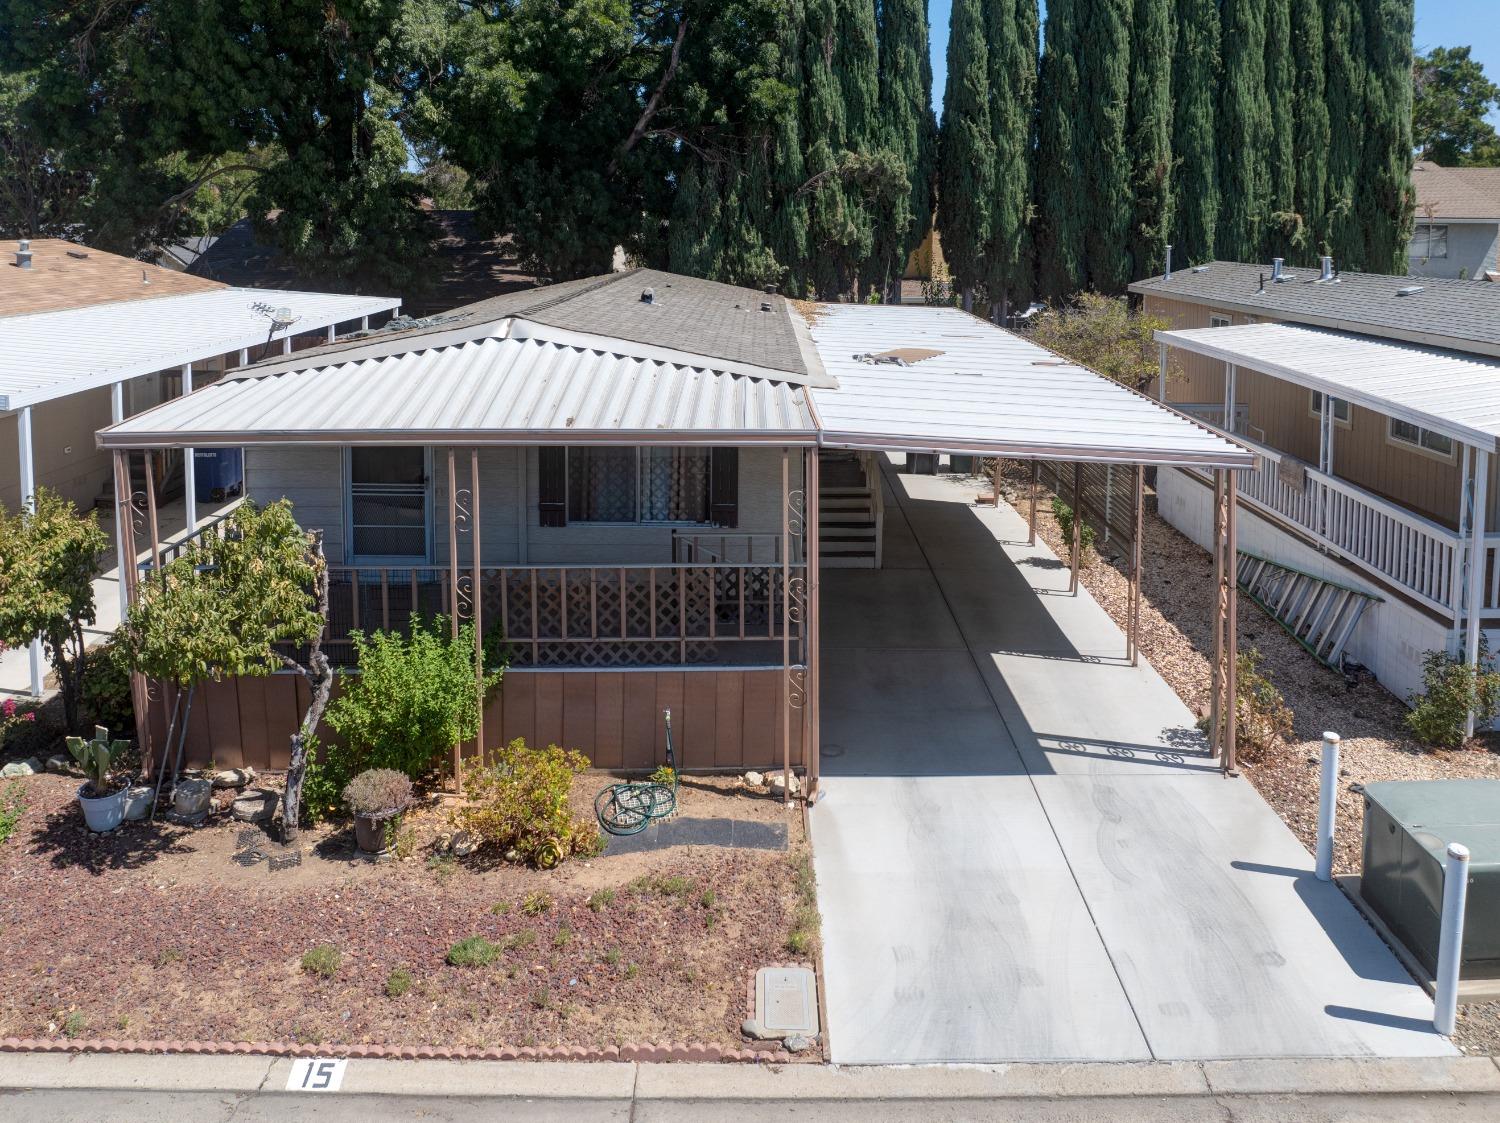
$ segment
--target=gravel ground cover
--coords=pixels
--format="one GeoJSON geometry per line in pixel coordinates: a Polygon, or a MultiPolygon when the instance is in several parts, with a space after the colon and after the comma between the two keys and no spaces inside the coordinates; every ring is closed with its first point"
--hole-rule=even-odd
{"type": "MultiPolygon", "coordinates": [[[[0,1035],[239,1041],[602,1047],[640,1041],[700,1041],[741,1049],[747,985],[760,965],[816,958],[815,936],[795,954],[786,946],[808,892],[807,851],[800,812],[730,779],[684,778],[680,815],[786,821],[790,846],[784,853],[690,846],[572,861],[551,872],[444,853],[447,813],[435,804],[409,814],[400,858],[376,863],[357,856],[348,825],[306,829],[293,856],[259,828],[218,816],[199,828],[133,823],[106,837],[86,832],[74,800],[77,778],[42,774],[18,780],[26,806],[11,838],[0,847],[0,925],[8,949],[0,963],[0,1035]],[[476,935],[469,948],[482,963],[454,966],[449,949],[476,935]],[[304,955],[325,945],[336,952],[304,966],[304,955]]],[[[581,814],[604,777],[591,772],[579,778],[573,798],[581,814]]]]}
{"type": "MultiPolygon", "coordinates": [[[[1350,687],[1342,675],[1318,662],[1248,597],[1239,596],[1240,649],[1255,648],[1262,657],[1261,668],[1281,692],[1294,717],[1292,739],[1272,749],[1240,756],[1246,776],[1310,851],[1315,841],[1322,732],[1341,734],[1341,785],[1337,811],[1335,870],[1339,873],[1358,873],[1363,819],[1362,785],[1376,781],[1500,777],[1500,753],[1492,752],[1493,734],[1460,751],[1431,751],[1409,738],[1404,721],[1407,706],[1371,679],[1350,687]]],[[[1205,715],[1209,704],[1213,558],[1155,514],[1155,493],[1147,489],[1144,528],[1140,646],[1143,655],[1194,712],[1205,715]]],[[[1124,544],[1104,541],[1080,581],[1123,629],[1127,617],[1128,581],[1123,557],[1124,544]]],[[[1467,1052],[1500,1053],[1500,1002],[1464,1006],[1456,1040],[1467,1052]]],[[[1068,548],[1051,513],[1048,493],[1038,509],[1038,535],[1061,557],[1068,548]]],[[[1007,464],[1001,483],[1019,512],[1029,475],[1025,465],[1007,464]]]]}

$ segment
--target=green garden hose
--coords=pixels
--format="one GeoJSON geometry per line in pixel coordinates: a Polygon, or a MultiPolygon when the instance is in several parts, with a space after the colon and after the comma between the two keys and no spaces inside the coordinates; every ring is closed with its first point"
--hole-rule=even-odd
{"type": "Polygon", "coordinates": [[[670,817],[676,810],[678,778],[670,720],[670,710],[664,710],[666,742],[666,766],[671,772],[671,784],[653,780],[610,784],[601,790],[595,798],[595,813],[601,828],[611,835],[626,836],[640,833],[652,822],[670,817]]]}

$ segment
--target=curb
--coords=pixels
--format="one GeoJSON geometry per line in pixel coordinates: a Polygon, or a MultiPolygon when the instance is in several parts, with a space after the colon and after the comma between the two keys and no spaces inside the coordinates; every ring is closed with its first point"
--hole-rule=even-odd
{"type": "Polygon", "coordinates": [[[344,1045],[318,1045],[290,1042],[210,1042],[174,1040],[131,1040],[0,1037],[0,1053],[184,1055],[287,1057],[325,1057],[354,1059],[478,1061],[701,1063],[790,1063],[794,1058],[786,1050],[774,1047],[730,1049],[714,1044],[674,1042],[626,1044],[595,1049],[578,1046],[538,1047],[419,1046],[354,1044],[344,1045]]]}

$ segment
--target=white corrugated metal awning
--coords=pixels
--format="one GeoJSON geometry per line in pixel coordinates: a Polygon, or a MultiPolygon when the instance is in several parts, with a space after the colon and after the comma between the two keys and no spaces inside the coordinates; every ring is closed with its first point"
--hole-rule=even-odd
{"type": "Polygon", "coordinates": [[[135,416],[101,432],[99,442],[105,448],[237,446],[259,444],[424,444],[637,443],[666,444],[815,443],[816,435],[804,385],[672,362],[633,352],[624,342],[609,350],[547,338],[547,330],[528,324],[524,338],[507,333],[513,321],[501,320],[490,336],[430,345],[396,354],[374,353],[335,363],[325,354],[315,367],[258,373],[255,368],[135,416]]]}
{"type": "Polygon", "coordinates": [[[1494,451],[1500,443],[1500,360],[1340,331],[1283,323],[1261,323],[1213,328],[1157,331],[1156,338],[1170,346],[1273,376],[1426,428],[1479,448],[1494,451]]]}
{"type": "Polygon", "coordinates": [[[0,410],[20,408],[143,375],[208,360],[245,348],[256,349],[268,343],[279,349],[281,339],[394,309],[401,303],[395,298],[239,288],[150,298],[0,318],[0,410]],[[292,321],[277,328],[272,316],[292,321]]]}
{"type": "Polygon", "coordinates": [[[837,390],[811,390],[824,445],[860,449],[937,451],[1074,461],[1252,467],[1256,454],[1211,429],[1113,381],[1064,360],[1021,337],[957,309],[914,306],[823,305],[816,312],[810,334],[825,368],[839,381],[837,390]],[[908,365],[866,361],[858,356],[905,351],[908,365]]]}

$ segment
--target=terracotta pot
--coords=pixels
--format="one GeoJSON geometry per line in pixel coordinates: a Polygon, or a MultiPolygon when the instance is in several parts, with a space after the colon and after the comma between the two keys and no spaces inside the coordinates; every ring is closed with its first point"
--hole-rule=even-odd
{"type": "Polygon", "coordinates": [[[390,840],[394,838],[397,816],[370,816],[356,815],[354,820],[357,844],[360,850],[367,853],[378,854],[383,853],[390,849],[390,840]]]}

